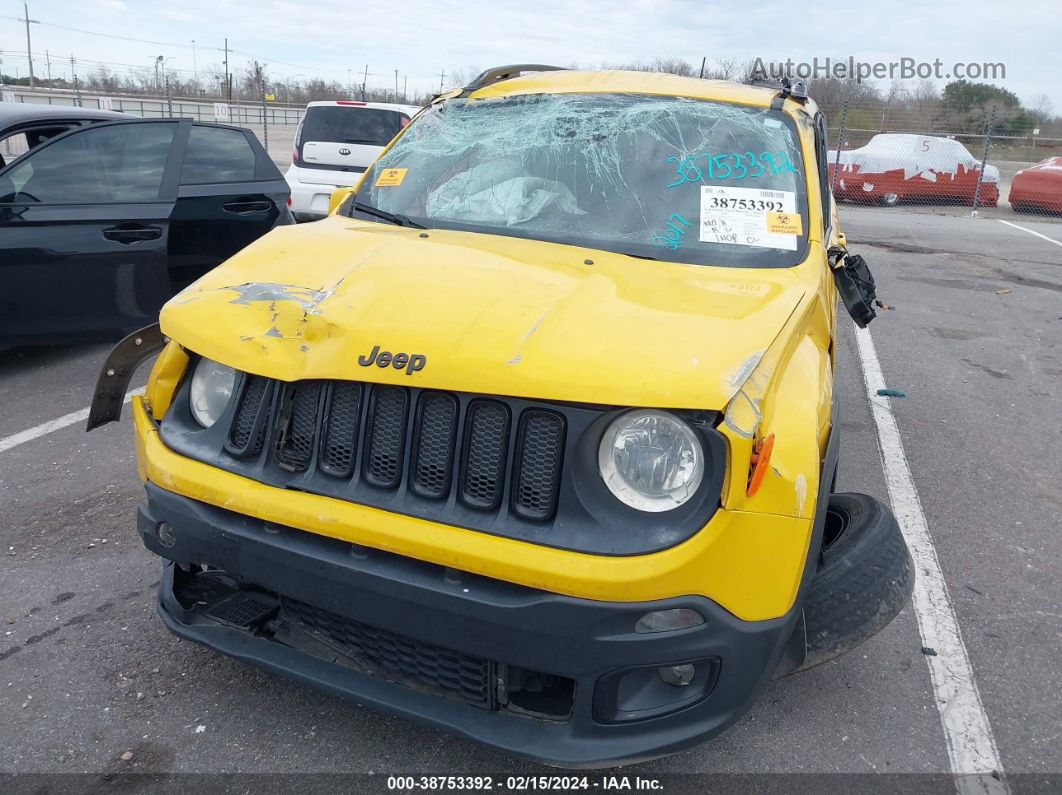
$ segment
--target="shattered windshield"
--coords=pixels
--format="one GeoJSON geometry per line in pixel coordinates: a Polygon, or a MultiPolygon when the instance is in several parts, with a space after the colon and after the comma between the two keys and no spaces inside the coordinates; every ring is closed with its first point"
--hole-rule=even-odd
{"type": "Polygon", "coordinates": [[[526,237],[613,251],[638,257],[711,265],[750,267],[785,267],[801,261],[808,226],[804,169],[794,125],[781,111],[684,98],[609,94],[556,94],[481,100],[453,99],[425,110],[365,176],[356,201],[406,218],[420,225],[526,237]]]}

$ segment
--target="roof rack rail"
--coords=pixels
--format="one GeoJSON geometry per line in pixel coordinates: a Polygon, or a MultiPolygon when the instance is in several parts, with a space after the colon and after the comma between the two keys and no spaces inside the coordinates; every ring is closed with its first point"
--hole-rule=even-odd
{"type": "Polygon", "coordinates": [[[463,91],[462,96],[490,84],[517,77],[524,72],[564,71],[565,67],[540,64],[513,64],[487,69],[475,78],[463,91]]]}
{"type": "Polygon", "coordinates": [[[790,98],[802,104],[806,102],[808,98],[806,83],[802,81],[791,82],[788,77],[783,77],[779,80],[754,80],[750,83],[755,86],[779,89],[779,93],[773,98],[771,106],[772,109],[780,109],[786,98],[790,98]]]}

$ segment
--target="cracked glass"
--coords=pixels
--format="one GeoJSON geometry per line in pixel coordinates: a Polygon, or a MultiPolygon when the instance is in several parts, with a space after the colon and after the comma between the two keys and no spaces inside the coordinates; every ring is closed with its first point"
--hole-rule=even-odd
{"type": "Polygon", "coordinates": [[[802,260],[808,227],[804,166],[795,125],[782,111],[688,98],[619,94],[540,94],[479,100],[454,98],[431,107],[419,116],[366,174],[356,200],[426,226],[536,239],[617,252],[641,258],[734,267],[786,267],[802,260]]]}

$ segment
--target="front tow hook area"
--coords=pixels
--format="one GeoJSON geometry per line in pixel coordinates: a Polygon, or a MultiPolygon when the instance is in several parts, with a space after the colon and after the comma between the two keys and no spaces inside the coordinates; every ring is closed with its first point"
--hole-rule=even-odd
{"type": "Polygon", "coordinates": [[[890,509],[874,497],[857,493],[840,493],[830,495],[826,516],[819,565],[809,585],[803,610],[806,630],[806,658],[796,670],[805,670],[830,660],[855,648],[885,627],[899,612],[911,597],[914,580],[913,562],[899,526],[890,509]]]}

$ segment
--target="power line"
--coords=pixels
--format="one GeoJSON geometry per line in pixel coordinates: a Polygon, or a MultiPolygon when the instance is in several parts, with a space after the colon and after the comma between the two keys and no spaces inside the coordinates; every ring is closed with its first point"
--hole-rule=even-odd
{"type": "MultiPolygon", "coordinates": [[[[34,20],[40,24],[51,27],[71,32],[76,32],[84,34],[154,45],[174,47],[190,49],[190,45],[169,42],[165,42],[143,39],[93,31],[62,25],[55,23],[34,20]]],[[[21,18],[6,16],[0,18],[22,21],[21,18]]]]}
{"type": "MultiPolygon", "coordinates": [[[[194,45],[172,42],[164,42],[82,29],[39,20],[31,20],[39,24],[66,31],[131,42],[194,50],[194,45]]],[[[228,52],[272,64],[325,73],[336,74],[342,74],[344,70],[324,67],[311,66],[303,64],[298,64],[266,58],[247,52],[236,50],[230,48],[228,52]]],[[[0,19],[5,19],[22,22],[23,18],[0,15],[0,19]]],[[[224,48],[213,48],[222,52],[224,48]]]]}

